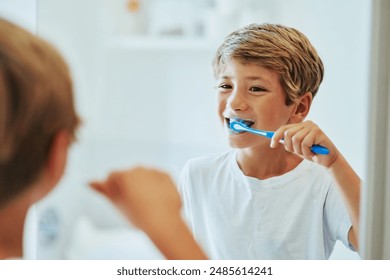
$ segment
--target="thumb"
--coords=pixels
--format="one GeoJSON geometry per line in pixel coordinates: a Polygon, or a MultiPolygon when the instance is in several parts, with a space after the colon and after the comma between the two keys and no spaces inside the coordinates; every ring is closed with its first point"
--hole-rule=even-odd
{"type": "Polygon", "coordinates": [[[103,182],[95,181],[91,181],[93,182],[89,182],[89,186],[94,190],[103,195],[109,198],[113,198],[113,194],[110,190],[107,183],[103,182]]]}

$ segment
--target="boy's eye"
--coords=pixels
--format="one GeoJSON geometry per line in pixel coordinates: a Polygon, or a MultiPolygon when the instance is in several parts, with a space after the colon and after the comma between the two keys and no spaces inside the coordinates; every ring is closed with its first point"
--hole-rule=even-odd
{"type": "Polygon", "coordinates": [[[226,91],[232,89],[232,86],[231,86],[227,84],[222,84],[218,86],[218,89],[221,91],[226,91]]]}
{"type": "Polygon", "coordinates": [[[250,91],[255,92],[262,92],[267,90],[261,87],[252,87],[251,86],[250,91]]]}
{"type": "Polygon", "coordinates": [[[221,87],[219,88],[229,89],[232,87],[229,85],[224,84],[219,86],[221,87]]]}

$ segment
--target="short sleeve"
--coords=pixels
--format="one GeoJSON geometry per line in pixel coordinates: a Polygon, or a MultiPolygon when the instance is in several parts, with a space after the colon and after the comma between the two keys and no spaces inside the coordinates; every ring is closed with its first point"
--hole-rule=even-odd
{"type": "Polygon", "coordinates": [[[351,220],[348,213],[345,205],[335,183],[333,180],[330,184],[325,202],[324,209],[324,215],[325,231],[328,236],[325,236],[325,242],[333,242],[339,240],[347,247],[353,250],[349,243],[348,236],[349,231],[352,226],[351,220]]]}

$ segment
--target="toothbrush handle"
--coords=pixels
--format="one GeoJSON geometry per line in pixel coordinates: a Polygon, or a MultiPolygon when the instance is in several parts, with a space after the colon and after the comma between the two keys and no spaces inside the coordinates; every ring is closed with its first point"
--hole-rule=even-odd
{"type": "Polygon", "coordinates": [[[326,155],[329,154],[329,150],[327,148],[320,145],[314,145],[311,147],[311,151],[316,154],[326,155]]]}
{"type": "MultiPolygon", "coordinates": [[[[245,126],[247,132],[249,132],[257,135],[264,136],[271,139],[275,133],[272,131],[257,130],[255,129],[249,128],[245,126]]],[[[329,154],[329,150],[327,148],[320,145],[314,145],[311,147],[311,151],[316,154],[325,155],[329,154]]],[[[242,126],[243,126],[243,124],[239,124],[242,126]]],[[[282,140],[283,142],[283,137],[282,140]]]]}

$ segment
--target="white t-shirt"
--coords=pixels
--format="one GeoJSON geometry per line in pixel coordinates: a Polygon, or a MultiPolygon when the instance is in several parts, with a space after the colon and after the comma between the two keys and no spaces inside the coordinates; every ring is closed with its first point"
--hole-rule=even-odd
{"type": "Polygon", "coordinates": [[[328,259],[333,250],[336,240],[340,240],[348,247],[348,232],[351,227],[350,219],[333,180],[331,176],[326,169],[305,159],[293,170],[282,175],[263,180],[245,176],[240,169],[236,160],[237,150],[231,150],[225,153],[213,155],[190,160],[184,167],[180,180],[180,188],[183,200],[185,215],[196,239],[211,259],[328,259]]]}

